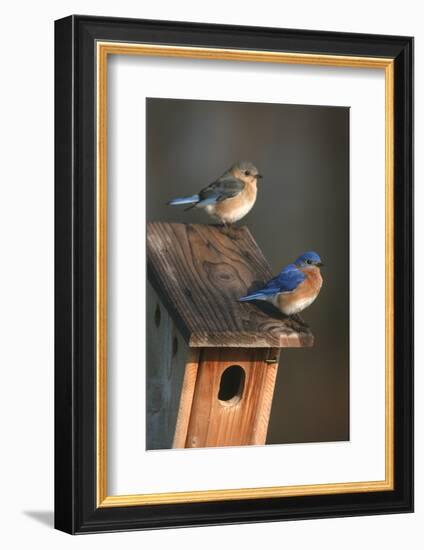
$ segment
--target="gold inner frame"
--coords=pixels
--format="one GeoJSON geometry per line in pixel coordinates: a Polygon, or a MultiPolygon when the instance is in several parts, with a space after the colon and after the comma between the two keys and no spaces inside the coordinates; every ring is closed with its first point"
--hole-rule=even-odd
{"type": "Polygon", "coordinates": [[[109,507],[262,498],[385,491],[394,489],[394,265],[394,82],[394,60],[390,58],[379,58],[291,53],[228,49],[170,46],[98,41],[96,45],[97,66],[97,259],[97,427],[97,507],[109,507]],[[107,63],[109,55],[131,55],[258,62],[381,69],[385,71],[385,263],[386,270],[385,355],[385,480],[373,481],[234,489],[108,496],[107,489],[107,63]]]}

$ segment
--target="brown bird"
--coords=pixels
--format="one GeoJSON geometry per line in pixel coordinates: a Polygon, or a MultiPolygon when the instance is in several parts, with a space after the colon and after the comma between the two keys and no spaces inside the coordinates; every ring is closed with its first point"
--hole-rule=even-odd
{"type": "Polygon", "coordinates": [[[205,209],[208,214],[224,225],[232,224],[240,220],[251,210],[255,203],[257,195],[257,180],[262,178],[254,164],[248,161],[239,161],[215,181],[203,189],[197,194],[186,197],[176,198],[168,202],[168,205],[189,205],[187,210],[195,207],[205,209]]]}

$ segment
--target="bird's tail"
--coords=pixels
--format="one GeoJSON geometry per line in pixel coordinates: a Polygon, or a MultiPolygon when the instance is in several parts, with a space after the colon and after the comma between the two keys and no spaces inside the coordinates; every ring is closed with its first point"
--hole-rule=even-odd
{"type": "Polygon", "coordinates": [[[177,198],[170,200],[167,204],[172,206],[179,205],[195,205],[198,201],[199,203],[199,195],[196,194],[189,197],[185,197],[177,198]]]}
{"type": "Polygon", "coordinates": [[[259,292],[258,292],[256,293],[255,293],[240,297],[239,300],[241,302],[246,302],[254,300],[266,300],[267,298],[263,293],[259,292]]]}

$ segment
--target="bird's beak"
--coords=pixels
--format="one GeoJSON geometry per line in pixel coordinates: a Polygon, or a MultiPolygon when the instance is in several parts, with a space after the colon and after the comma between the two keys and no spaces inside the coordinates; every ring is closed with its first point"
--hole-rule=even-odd
{"type": "Polygon", "coordinates": [[[322,263],[324,262],[320,262],[316,264],[318,267],[322,267],[326,264],[322,263]]]}
{"type": "Polygon", "coordinates": [[[256,177],[258,179],[263,179],[263,175],[259,174],[257,174],[256,177]]]}

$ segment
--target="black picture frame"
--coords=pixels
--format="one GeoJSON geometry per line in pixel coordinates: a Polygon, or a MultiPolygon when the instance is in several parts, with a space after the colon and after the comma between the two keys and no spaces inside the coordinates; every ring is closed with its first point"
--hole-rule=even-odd
{"type": "Polygon", "coordinates": [[[413,511],[413,39],[409,37],[372,35],[285,29],[168,22],[74,15],[55,22],[55,451],[55,527],[71,534],[176,527],[408,512],[413,511]],[[394,228],[395,258],[394,399],[394,490],[371,492],[137,506],[97,507],[96,451],[96,163],[95,44],[98,40],[309,53],[369,57],[385,57],[393,59],[395,64],[394,99],[394,228]]]}

